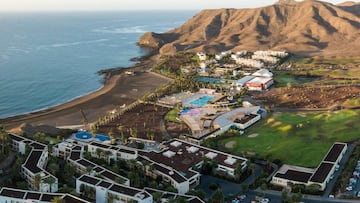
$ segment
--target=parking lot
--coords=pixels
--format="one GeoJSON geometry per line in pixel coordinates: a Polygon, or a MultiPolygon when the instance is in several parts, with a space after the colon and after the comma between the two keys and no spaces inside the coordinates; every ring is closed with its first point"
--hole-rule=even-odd
{"type": "Polygon", "coordinates": [[[353,172],[353,174],[351,178],[349,178],[347,187],[346,188],[346,192],[345,190],[344,194],[352,196],[360,197],[360,180],[359,182],[360,174],[360,158],[357,162],[357,164],[353,172]]]}

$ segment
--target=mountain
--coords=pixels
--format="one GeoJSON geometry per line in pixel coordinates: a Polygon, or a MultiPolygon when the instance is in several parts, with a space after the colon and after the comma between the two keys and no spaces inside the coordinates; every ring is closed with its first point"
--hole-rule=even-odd
{"type": "Polygon", "coordinates": [[[165,33],[145,33],[140,39],[138,43],[141,46],[145,46],[160,49],[160,53],[164,54],[182,50],[203,51],[212,53],[231,49],[235,51],[238,50],[257,50],[262,49],[285,50],[310,54],[333,56],[343,56],[348,55],[353,56],[360,55],[360,3],[348,2],[344,4],[334,5],[330,3],[312,0],[306,0],[299,2],[292,0],[281,0],[274,5],[252,9],[224,9],[204,10],[194,16],[181,26],[165,33]]]}

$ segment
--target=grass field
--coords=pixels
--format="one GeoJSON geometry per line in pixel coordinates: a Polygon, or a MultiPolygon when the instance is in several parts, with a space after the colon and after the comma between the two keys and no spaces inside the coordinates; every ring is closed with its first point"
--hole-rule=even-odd
{"type": "Polygon", "coordinates": [[[179,123],[182,123],[182,121],[177,119],[179,117],[178,113],[179,115],[179,110],[175,108],[175,109],[170,110],[165,116],[165,120],[167,121],[179,123]]]}
{"type": "Polygon", "coordinates": [[[255,126],[250,129],[245,135],[221,139],[218,144],[224,150],[226,143],[233,141],[237,143],[230,149],[225,150],[232,151],[241,155],[244,152],[254,152],[261,157],[270,157],[271,160],[280,159],[283,163],[307,167],[316,167],[320,162],[333,143],[337,141],[348,142],[360,138],[360,111],[348,110],[335,112],[315,113],[300,114],[292,113],[274,113],[268,118],[263,120],[255,126]],[[253,135],[257,134],[259,135],[251,138],[247,135],[253,135]]]}

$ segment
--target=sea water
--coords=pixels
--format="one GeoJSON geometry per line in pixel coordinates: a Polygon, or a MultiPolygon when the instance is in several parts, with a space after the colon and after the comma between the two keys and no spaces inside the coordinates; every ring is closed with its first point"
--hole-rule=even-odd
{"type": "Polygon", "coordinates": [[[94,91],[102,87],[101,81],[102,77],[97,74],[98,70],[107,68],[132,66],[131,58],[144,55],[145,51],[137,46],[136,43],[141,35],[147,31],[164,32],[179,26],[196,13],[196,11],[121,11],[117,12],[92,12],[40,13],[0,13],[0,118],[45,109],[57,105],[94,91]]]}

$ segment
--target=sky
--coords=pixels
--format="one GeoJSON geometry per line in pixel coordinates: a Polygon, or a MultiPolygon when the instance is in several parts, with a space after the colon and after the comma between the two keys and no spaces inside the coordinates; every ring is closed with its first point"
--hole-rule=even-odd
{"type": "MultiPolygon", "coordinates": [[[[184,9],[193,10],[197,10],[213,8],[249,8],[270,5],[278,0],[205,0],[0,0],[0,11],[75,11],[82,10],[80,11],[99,10],[174,10],[180,10],[184,9]]],[[[347,0],[324,0],[336,4],[347,0]]],[[[354,0],[358,2],[360,0],[354,0]]]]}

